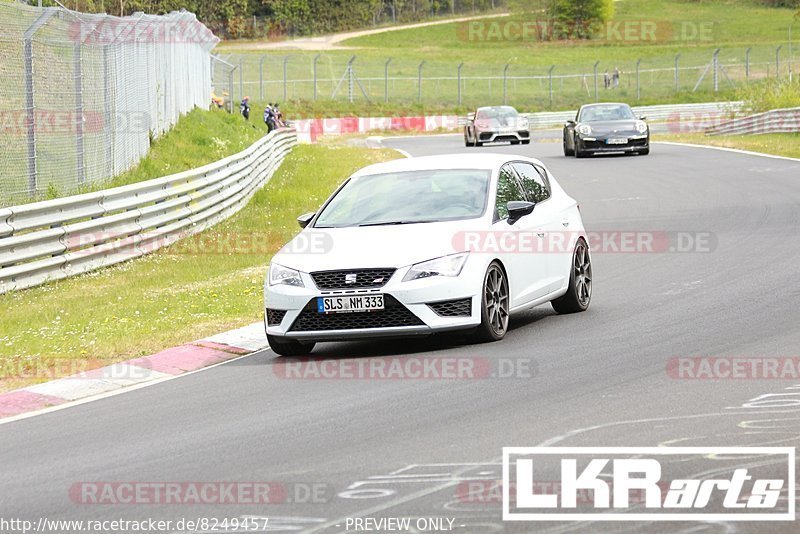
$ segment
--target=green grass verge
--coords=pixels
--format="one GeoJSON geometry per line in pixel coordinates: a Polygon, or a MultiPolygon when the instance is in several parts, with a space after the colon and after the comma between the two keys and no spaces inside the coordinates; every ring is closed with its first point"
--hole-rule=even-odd
{"type": "MultiPolygon", "coordinates": [[[[181,117],[172,129],[152,142],[148,155],[133,168],[113,178],[71,191],[62,191],[51,182],[42,198],[15,198],[13,204],[18,204],[60,197],[70,194],[84,193],[139,182],[180,172],[204,165],[241,151],[245,149],[267,133],[265,125],[259,120],[251,120],[248,124],[238,113],[230,114],[221,110],[210,110],[196,109],[181,117]]],[[[9,200],[0,198],[0,206],[12,204],[9,200]]]]}
{"type": "Polygon", "coordinates": [[[800,158],[800,134],[775,134],[753,135],[710,136],[700,133],[693,133],[689,134],[658,134],[653,136],[653,141],[667,141],[706,145],[744,150],[787,157],[800,158]]]}
{"type": "Polygon", "coordinates": [[[260,320],[262,315],[262,284],[271,255],[299,230],[295,220],[298,214],[317,209],[334,188],[355,170],[368,164],[399,157],[396,151],[300,144],[288,157],[269,184],[259,191],[242,211],[211,229],[151,255],[100,271],[27,290],[0,295],[0,392],[76,371],[100,366],[147,354],[260,320]]]}
{"type": "MultiPolygon", "coordinates": [[[[738,86],[745,85],[745,50],[750,47],[750,80],[775,77],[775,48],[782,44],[781,71],[784,77],[788,74],[788,30],[793,10],[763,7],[754,0],[689,1],[685,0],[622,0],[616,3],[614,22],[656,23],[655,41],[618,39],[545,42],[538,40],[493,39],[483,40],[469,37],[469,23],[456,23],[402,30],[350,39],[341,44],[357,48],[322,51],[317,62],[317,101],[313,97],[313,60],[318,51],[287,50],[236,52],[229,60],[243,65],[244,92],[260,97],[259,65],[263,57],[264,101],[280,100],[287,116],[303,115],[378,114],[402,114],[411,111],[434,113],[461,112],[479,105],[502,103],[504,94],[502,78],[505,64],[510,64],[506,96],[508,103],[526,111],[573,108],[594,98],[593,64],[598,61],[600,100],[623,100],[635,105],[724,100],[738,96],[726,75],[738,86]],[[343,75],[349,57],[356,55],[353,67],[371,101],[367,103],[356,86],[354,104],[347,103],[347,82],[340,87],[336,99],[331,96],[343,75]],[[700,85],[693,91],[717,47],[721,49],[719,60],[726,72],[720,75],[719,91],[714,93],[711,73],[707,73],[700,85]],[[623,72],[618,90],[604,90],[602,76],[617,67],[623,72]],[[462,106],[457,107],[457,66],[463,61],[462,106]],[[389,57],[389,102],[384,104],[384,64],[389,57]],[[418,66],[424,59],[422,101],[418,102],[418,66]],[[555,64],[552,104],[549,97],[548,68],[555,64]],[[680,53],[678,91],[675,87],[674,60],[680,53]],[[636,62],[641,58],[640,91],[637,97],[636,62]],[[288,82],[284,90],[284,57],[288,82]]],[[[535,20],[536,14],[485,20],[487,26],[535,20]]],[[[795,72],[800,71],[800,57],[795,53],[795,72]]],[[[233,91],[239,96],[238,82],[233,91]]]]}

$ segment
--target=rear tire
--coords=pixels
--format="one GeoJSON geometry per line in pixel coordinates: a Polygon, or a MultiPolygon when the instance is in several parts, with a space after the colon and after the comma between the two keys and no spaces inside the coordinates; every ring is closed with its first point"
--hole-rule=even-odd
{"type": "Polygon", "coordinates": [[[481,322],[474,332],[474,341],[479,342],[491,342],[501,340],[507,332],[509,319],[510,297],[506,275],[498,262],[492,262],[489,266],[484,277],[481,295],[481,322]]]}
{"type": "Polygon", "coordinates": [[[584,239],[580,238],[577,243],[573,255],[570,270],[570,277],[567,291],[563,296],[550,302],[553,308],[558,314],[567,314],[585,311],[590,305],[592,293],[592,271],[590,251],[584,239]]]}
{"type": "Polygon", "coordinates": [[[281,356],[304,356],[310,354],[315,346],[316,342],[302,342],[292,339],[274,336],[267,334],[267,338],[269,346],[275,353],[281,356]]]}

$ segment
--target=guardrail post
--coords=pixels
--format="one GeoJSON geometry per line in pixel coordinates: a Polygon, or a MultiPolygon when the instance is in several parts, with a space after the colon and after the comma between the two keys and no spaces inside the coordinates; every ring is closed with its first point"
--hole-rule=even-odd
{"type": "Polygon", "coordinates": [[[313,100],[317,100],[317,63],[321,56],[319,53],[314,56],[313,61],[313,100]]]}
{"type": "Polygon", "coordinates": [[[681,56],[681,54],[677,54],[674,61],[675,65],[675,72],[674,76],[675,80],[675,89],[676,93],[679,92],[679,60],[681,56]]]}
{"type": "Polygon", "coordinates": [[[779,45],[776,49],[775,55],[776,67],[776,78],[780,79],[780,52],[782,48],[782,45],[779,45]]]}
{"type": "Polygon", "coordinates": [[[641,93],[640,90],[640,65],[643,59],[639,58],[636,63],[636,78],[637,96],[637,100],[640,100],[641,93]]]}
{"type": "Polygon", "coordinates": [[[289,56],[285,56],[283,62],[283,98],[284,102],[288,100],[287,75],[287,69],[289,58],[289,56]]]}
{"type": "Polygon", "coordinates": [[[508,70],[510,67],[510,63],[508,63],[504,66],[503,75],[503,104],[507,106],[507,76],[508,70]]]}
{"type": "Polygon", "coordinates": [[[422,76],[423,66],[425,65],[426,61],[424,60],[419,64],[418,69],[418,102],[422,103],[422,76]]]}
{"type": "Polygon", "coordinates": [[[599,101],[598,80],[598,68],[600,61],[596,61],[593,66],[594,84],[595,102],[599,101]]]}
{"type": "Polygon", "coordinates": [[[461,62],[458,66],[457,71],[457,79],[458,85],[457,96],[457,100],[459,107],[462,103],[462,69],[465,63],[461,62]]]}
{"type": "Polygon", "coordinates": [[[385,84],[384,91],[384,101],[388,104],[389,96],[389,66],[392,61],[392,58],[388,58],[384,66],[384,80],[385,84]]]}
{"type": "Polygon", "coordinates": [[[548,71],[549,87],[549,97],[550,109],[552,109],[553,105],[553,72],[556,66],[552,65],[549,69],[548,71]]]}
{"type": "Polygon", "coordinates": [[[263,82],[264,84],[263,75],[263,65],[268,56],[264,55],[260,58],[259,65],[259,98],[263,103],[264,97],[264,93],[263,82]]]}
{"type": "Polygon", "coordinates": [[[745,55],[745,68],[746,80],[748,80],[749,82],[750,74],[750,56],[752,48],[748,47],[746,50],[745,55]]]}

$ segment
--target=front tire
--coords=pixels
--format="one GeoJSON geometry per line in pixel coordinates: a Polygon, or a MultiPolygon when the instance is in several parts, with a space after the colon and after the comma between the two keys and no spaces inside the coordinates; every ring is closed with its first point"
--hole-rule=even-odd
{"type": "Polygon", "coordinates": [[[315,346],[315,342],[302,342],[292,339],[274,336],[267,334],[267,338],[269,346],[275,353],[281,356],[304,356],[310,354],[315,346]]]}
{"type": "Polygon", "coordinates": [[[569,147],[568,149],[567,137],[566,132],[563,137],[563,149],[564,155],[565,157],[569,157],[574,155],[574,148],[570,149],[569,147]]]}
{"type": "Polygon", "coordinates": [[[650,148],[648,145],[648,147],[642,150],[638,151],[638,154],[641,155],[646,156],[650,154],[650,148]]]}
{"type": "Polygon", "coordinates": [[[570,272],[569,284],[566,294],[551,302],[553,309],[560,314],[567,314],[585,311],[590,305],[592,293],[592,271],[590,251],[584,239],[580,238],[576,245],[573,255],[570,272]]]}
{"type": "Polygon", "coordinates": [[[505,335],[508,329],[510,302],[508,283],[505,273],[498,262],[492,262],[489,266],[484,277],[481,301],[481,322],[475,332],[475,340],[479,342],[489,342],[501,340],[505,335]]]}
{"type": "Polygon", "coordinates": [[[580,146],[580,142],[576,139],[575,138],[574,145],[574,156],[579,159],[585,158],[589,155],[586,151],[582,150],[580,146]]]}

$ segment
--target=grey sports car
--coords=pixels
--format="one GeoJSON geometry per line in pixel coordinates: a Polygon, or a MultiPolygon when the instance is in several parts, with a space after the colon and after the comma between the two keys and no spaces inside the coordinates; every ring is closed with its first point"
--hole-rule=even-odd
{"type": "Polygon", "coordinates": [[[530,144],[529,124],[527,119],[519,115],[516,109],[510,106],[495,106],[493,107],[482,107],[477,109],[476,113],[469,115],[464,131],[464,142],[467,147],[481,146],[485,143],[500,142],[509,142],[513,144],[530,144]]]}
{"type": "Polygon", "coordinates": [[[614,152],[637,153],[643,155],[650,154],[650,131],[644,117],[637,117],[629,105],[621,103],[586,104],[580,108],[574,120],[567,121],[563,130],[563,148],[565,156],[575,156],[579,158],[603,152],[614,152]]]}

